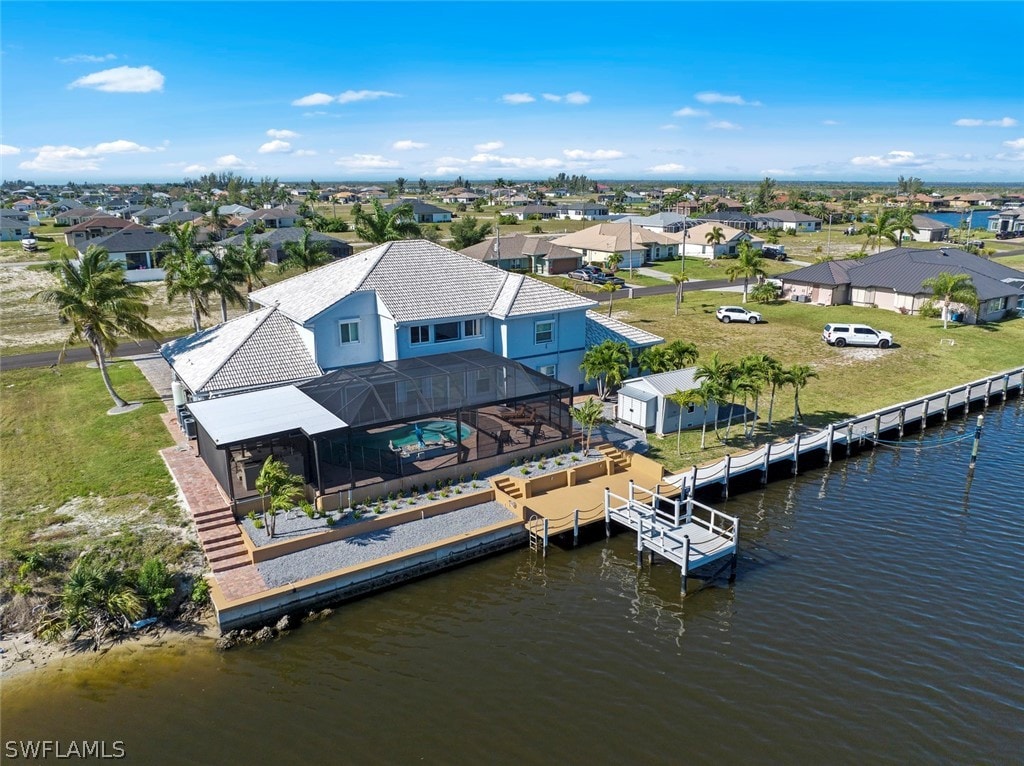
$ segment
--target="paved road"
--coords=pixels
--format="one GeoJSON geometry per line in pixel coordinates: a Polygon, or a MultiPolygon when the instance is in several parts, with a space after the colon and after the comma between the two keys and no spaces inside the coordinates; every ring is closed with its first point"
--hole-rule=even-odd
{"type": "MultiPolygon", "coordinates": [[[[0,357],[0,370],[8,370],[52,366],[57,363],[60,351],[46,351],[41,352],[0,357]]],[[[115,358],[120,358],[155,352],[160,345],[150,341],[144,341],[140,343],[129,342],[120,346],[119,351],[115,358]]],[[[68,363],[88,361],[92,361],[92,355],[90,349],[86,346],[77,346],[68,349],[64,361],[68,363]]]]}

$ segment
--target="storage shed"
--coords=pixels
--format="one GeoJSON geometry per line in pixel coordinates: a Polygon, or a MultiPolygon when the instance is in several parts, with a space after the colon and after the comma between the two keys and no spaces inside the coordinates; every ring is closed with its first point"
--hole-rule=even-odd
{"type": "Polygon", "coordinates": [[[682,409],[668,398],[677,391],[685,391],[698,388],[701,382],[695,379],[697,367],[691,367],[682,369],[625,380],[619,391],[615,419],[635,427],[654,432],[660,436],[675,432],[680,426],[679,418],[683,417],[681,427],[685,429],[700,427],[708,418],[711,423],[717,418],[717,403],[711,403],[707,408],[691,405],[682,409]]]}

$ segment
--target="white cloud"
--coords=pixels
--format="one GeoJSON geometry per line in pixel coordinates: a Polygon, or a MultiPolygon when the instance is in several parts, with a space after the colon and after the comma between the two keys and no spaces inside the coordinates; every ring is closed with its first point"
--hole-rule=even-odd
{"type": "Polygon", "coordinates": [[[850,159],[850,163],[859,166],[884,168],[897,167],[917,167],[929,164],[930,160],[926,158],[917,156],[914,152],[902,150],[893,150],[884,155],[856,156],[850,159]]]}
{"type": "Polygon", "coordinates": [[[763,176],[791,176],[795,175],[795,171],[776,168],[768,168],[759,171],[758,175],[763,176]]]}
{"type": "Polygon", "coordinates": [[[194,173],[204,173],[208,171],[208,169],[206,166],[198,164],[191,164],[184,167],[182,172],[187,174],[194,173]]]}
{"type": "Polygon", "coordinates": [[[399,151],[406,151],[416,149],[421,149],[426,148],[429,144],[407,140],[400,140],[392,143],[392,149],[399,151]]]}
{"type": "Polygon", "coordinates": [[[461,172],[462,167],[450,166],[442,166],[444,165],[435,167],[434,176],[440,176],[453,175],[461,172]]]}
{"type": "Polygon", "coordinates": [[[359,154],[355,154],[350,156],[342,157],[336,160],[335,164],[352,169],[363,169],[386,168],[398,167],[399,163],[393,160],[389,160],[384,157],[379,155],[359,154]]]}
{"type": "MultiPolygon", "coordinates": [[[[590,96],[579,91],[573,91],[563,96],[558,94],[546,93],[541,94],[546,101],[558,103],[563,102],[572,105],[581,105],[589,103],[591,99],[590,96]]],[[[527,94],[511,94],[514,95],[529,95],[527,94]]],[[[531,96],[528,101],[534,100],[531,96]]]]}
{"type": "Polygon", "coordinates": [[[99,170],[105,157],[112,154],[141,153],[150,153],[163,150],[163,148],[154,148],[143,146],[135,142],[120,139],[109,142],[102,142],[93,146],[77,147],[66,145],[46,145],[33,150],[37,153],[34,158],[20,163],[18,168],[41,171],[86,171],[99,170]]]}
{"type": "Polygon", "coordinates": [[[298,138],[300,134],[291,130],[283,129],[267,129],[266,134],[269,138],[280,139],[291,139],[298,138]]]}
{"type": "Polygon", "coordinates": [[[575,149],[573,150],[563,150],[563,153],[567,158],[575,160],[611,160],[624,158],[625,154],[622,151],[601,149],[592,151],[575,149]]]}
{"type": "Polygon", "coordinates": [[[399,94],[386,91],[360,90],[347,90],[337,96],[336,102],[342,104],[367,100],[375,100],[383,98],[389,98],[398,97],[399,94]]]}
{"type": "Polygon", "coordinates": [[[121,92],[142,93],[162,90],[165,80],[164,75],[149,66],[137,67],[122,66],[98,72],[79,78],[70,84],[68,88],[91,88],[106,92],[121,92]]]}
{"type": "Polygon", "coordinates": [[[229,154],[218,157],[215,162],[215,167],[219,169],[226,169],[243,168],[247,167],[246,162],[234,154],[229,154]]]}
{"type": "Polygon", "coordinates": [[[1007,161],[1024,161],[1024,137],[1006,141],[1002,145],[1013,151],[1006,153],[1001,153],[996,155],[996,159],[1007,161]]]}
{"type": "Polygon", "coordinates": [[[17,147],[10,145],[0,144],[0,156],[15,155],[20,154],[21,150],[17,147]]]}
{"type": "Polygon", "coordinates": [[[534,102],[536,100],[535,97],[528,93],[511,93],[509,94],[505,94],[500,98],[505,104],[517,105],[534,102]]]}
{"type": "Polygon", "coordinates": [[[334,98],[330,95],[325,93],[318,92],[296,99],[291,102],[293,106],[315,106],[328,104],[333,102],[334,98]]]}
{"type": "Polygon", "coordinates": [[[688,106],[679,109],[673,112],[673,116],[680,117],[704,117],[709,116],[710,113],[706,110],[696,109],[688,106]]]}
{"type": "Polygon", "coordinates": [[[314,150],[306,149],[302,149],[294,151],[293,156],[297,157],[301,157],[314,156],[318,153],[314,150]]]}
{"type": "Polygon", "coordinates": [[[678,129],[678,126],[674,124],[664,124],[658,127],[661,130],[669,131],[678,129]]]}
{"type": "Polygon", "coordinates": [[[955,121],[953,125],[961,127],[1014,127],[1018,125],[1017,120],[1009,117],[1004,117],[1000,119],[985,120],[970,118],[962,118],[955,121]]]}
{"type": "Polygon", "coordinates": [[[1019,138],[1014,140],[1010,140],[1003,142],[1003,145],[1011,149],[1024,150],[1024,138],[1019,138]]]}
{"type": "Polygon", "coordinates": [[[837,120],[827,119],[826,120],[822,120],[821,124],[827,126],[836,126],[840,124],[837,120]]]}
{"type": "Polygon", "coordinates": [[[281,140],[275,140],[262,144],[258,149],[258,153],[262,154],[281,153],[287,153],[291,151],[291,145],[289,142],[281,140]]]}
{"type": "Polygon", "coordinates": [[[677,163],[667,163],[657,165],[647,168],[647,172],[652,173],[690,173],[694,172],[694,169],[677,163]]]}
{"type": "Polygon", "coordinates": [[[728,130],[726,131],[742,130],[741,126],[731,122],[722,120],[724,121],[715,121],[708,123],[707,128],[715,130],[728,130]]]}
{"type": "Polygon", "coordinates": [[[715,92],[701,92],[694,95],[695,99],[700,102],[706,104],[725,104],[743,106],[761,106],[761,101],[748,101],[738,95],[728,95],[715,92]]]}
{"type": "Polygon", "coordinates": [[[114,54],[97,55],[83,54],[79,54],[63,58],[57,58],[56,61],[63,64],[84,63],[102,63],[106,61],[113,60],[118,57],[114,54]]]}
{"type": "Polygon", "coordinates": [[[502,148],[504,148],[504,142],[500,141],[493,141],[476,144],[474,147],[477,152],[492,152],[502,148]]]}
{"type": "Polygon", "coordinates": [[[555,158],[511,157],[500,156],[488,153],[481,153],[470,158],[471,163],[495,167],[525,169],[546,169],[563,167],[564,163],[560,160],[555,158]]]}

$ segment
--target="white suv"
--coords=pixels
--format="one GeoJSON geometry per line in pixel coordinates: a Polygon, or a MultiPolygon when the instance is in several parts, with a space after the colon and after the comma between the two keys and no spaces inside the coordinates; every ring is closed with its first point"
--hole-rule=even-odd
{"type": "Polygon", "coordinates": [[[890,332],[876,330],[866,325],[858,324],[826,324],[821,337],[830,345],[841,347],[848,345],[875,346],[884,349],[890,347],[893,342],[893,336],[890,332]]]}
{"type": "Polygon", "coordinates": [[[725,323],[729,323],[733,321],[748,322],[751,324],[756,324],[762,321],[762,316],[759,312],[750,311],[745,308],[737,306],[722,306],[717,309],[716,316],[719,321],[725,323]]]}

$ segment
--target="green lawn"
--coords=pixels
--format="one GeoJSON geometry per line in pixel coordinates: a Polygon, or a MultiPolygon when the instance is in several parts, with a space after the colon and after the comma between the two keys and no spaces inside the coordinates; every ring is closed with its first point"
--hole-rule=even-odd
{"type": "MultiPolygon", "coordinates": [[[[684,266],[687,277],[691,280],[709,280],[726,279],[729,266],[734,263],[734,259],[721,258],[713,260],[693,257],[686,257],[684,266]]],[[[795,270],[801,267],[787,262],[781,262],[769,259],[763,259],[763,268],[769,276],[773,276],[795,270]]],[[[649,267],[670,275],[680,273],[679,259],[659,262],[649,267]]]]}
{"type": "MultiPolygon", "coordinates": [[[[713,314],[718,305],[737,303],[736,293],[702,291],[687,294],[679,317],[673,316],[674,299],[672,295],[639,298],[615,303],[617,317],[669,340],[680,338],[698,345],[702,359],[717,351],[722,359],[735,361],[749,354],[766,353],[788,366],[798,363],[810,364],[819,375],[799,395],[806,426],[824,426],[830,421],[863,413],[1024,364],[1024,318],[983,326],[953,326],[943,331],[941,321],[868,308],[847,306],[824,307],[786,302],[768,305],[753,304],[767,320],[762,325],[719,324],[713,314]],[[886,351],[830,347],[820,339],[824,323],[837,320],[860,322],[893,332],[897,346],[886,351]],[[942,337],[954,340],[955,345],[939,344],[942,337]]],[[[677,454],[675,436],[666,439],[650,438],[655,456],[673,469],[717,458],[727,450],[709,433],[710,450],[699,450],[699,432],[683,432],[681,455],[677,454]]],[[[787,388],[779,393],[774,419],[785,421],[770,434],[762,428],[753,440],[730,438],[729,451],[739,451],[792,432],[793,390],[787,388]]],[[[761,400],[761,419],[767,418],[767,401],[761,400]]]]}
{"type": "Polygon", "coordinates": [[[128,561],[155,554],[172,563],[193,548],[180,534],[187,523],[176,501],[176,489],[157,450],[174,444],[159,416],[167,409],[133,363],[123,362],[111,365],[111,377],[116,388],[126,399],[146,402],[141,409],[118,416],[105,415],[113,403],[104,388],[99,371],[80,364],[0,372],[2,408],[0,415],[0,494],[3,510],[3,533],[0,542],[0,570],[10,574],[9,564],[19,553],[34,547],[51,557],[97,545],[128,561]]]}

